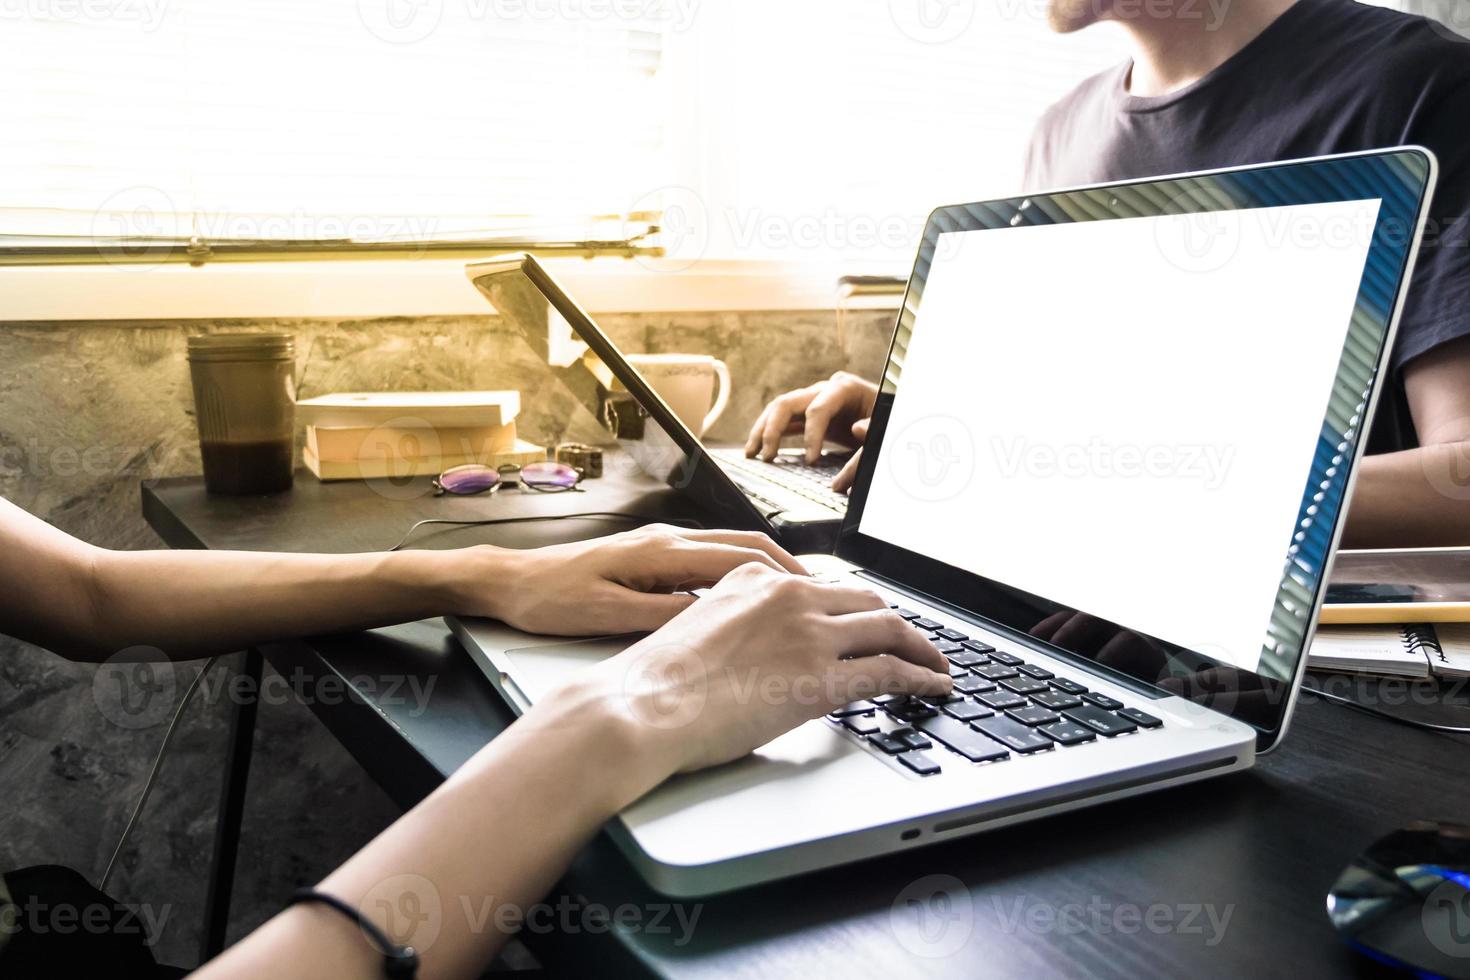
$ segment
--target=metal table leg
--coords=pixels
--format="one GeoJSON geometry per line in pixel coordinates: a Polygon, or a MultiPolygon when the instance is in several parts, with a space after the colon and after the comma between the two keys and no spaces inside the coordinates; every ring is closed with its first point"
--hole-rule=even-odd
{"type": "Polygon", "coordinates": [[[204,909],[204,928],[201,946],[201,965],[224,949],[253,742],[263,664],[259,649],[251,648],[243,652],[243,665],[239,673],[247,679],[238,689],[249,695],[233,705],[217,821],[214,851],[204,909]]]}

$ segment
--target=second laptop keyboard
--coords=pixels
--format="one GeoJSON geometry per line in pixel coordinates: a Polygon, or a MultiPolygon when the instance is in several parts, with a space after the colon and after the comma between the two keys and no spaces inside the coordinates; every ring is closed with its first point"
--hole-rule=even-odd
{"type": "Polygon", "coordinates": [[[848,497],[831,489],[831,481],[840,469],[846,457],[826,455],[815,465],[806,464],[800,455],[782,452],[773,462],[746,458],[739,449],[711,451],[721,466],[734,475],[743,475],[772,484],[798,496],[807,501],[825,506],[840,514],[846,511],[848,497]]]}

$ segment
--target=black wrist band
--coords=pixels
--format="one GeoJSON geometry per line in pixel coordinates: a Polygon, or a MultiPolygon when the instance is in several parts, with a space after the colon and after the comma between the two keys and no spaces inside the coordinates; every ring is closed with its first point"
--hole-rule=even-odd
{"type": "Polygon", "coordinates": [[[412,980],[416,975],[419,964],[419,957],[413,946],[400,946],[391,942],[385,933],[350,904],[334,896],[309,888],[295,890],[286,906],[309,902],[320,903],[339,912],[353,921],[369,938],[385,960],[385,975],[393,980],[412,980]]]}

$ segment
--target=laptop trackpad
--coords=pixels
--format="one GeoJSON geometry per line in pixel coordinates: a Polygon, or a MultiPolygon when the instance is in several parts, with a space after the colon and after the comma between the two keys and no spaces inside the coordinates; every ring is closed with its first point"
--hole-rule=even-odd
{"type": "Polygon", "coordinates": [[[575,640],[560,644],[535,646],[509,650],[504,654],[510,662],[509,674],[514,683],[533,703],[541,699],[545,692],[564,682],[576,672],[619,653],[636,641],[638,637],[626,635],[575,640]]]}

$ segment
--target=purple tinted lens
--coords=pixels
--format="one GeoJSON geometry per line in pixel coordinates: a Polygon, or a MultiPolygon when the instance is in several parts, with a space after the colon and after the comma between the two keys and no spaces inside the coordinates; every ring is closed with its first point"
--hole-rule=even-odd
{"type": "Polygon", "coordinates": [[[468,465],[450,469],[441,474],[438,481],[444,492],[452,494],[472,494],[484,492],[493,488],[500,482],[500,476],[494,468],[478,465],[468,465]]]}
{"type": "Polygon", "coordinates": [[[562,463],[552,462],[526,464],[520,471],[520,479],[528,485],[541,486],[552,486],[568,489],[578,484],[579,474],[573,467],[562,463]]]}

